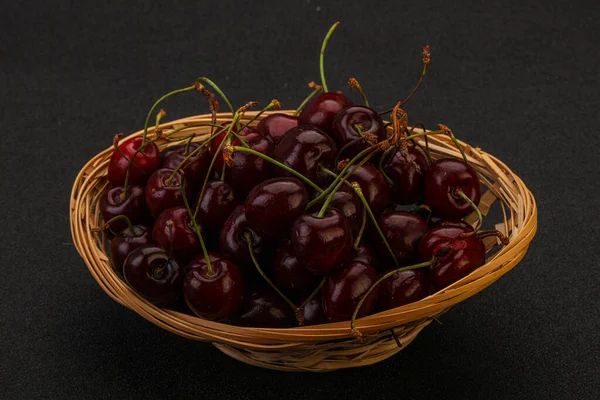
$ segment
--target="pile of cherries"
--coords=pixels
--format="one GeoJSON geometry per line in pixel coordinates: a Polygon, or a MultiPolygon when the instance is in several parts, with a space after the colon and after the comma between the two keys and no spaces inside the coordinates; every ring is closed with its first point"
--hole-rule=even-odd
{"type": "MultiPolygon", "coordinates": [[[[482,217],[477,207],[481,193],[478,175],[465,158],[431,159],[427,147],[414,139],[431,135],[448,135],[459,146],[451,130],[441,124],[436,132],[414,131],[402,107],[419,88],[430,61],[429,48],[424,47],[421,79],[408,98],[382,114],[372,109],[356,79],[349,82],[361,95],[366,105],[355,104],[340,92],[329,92],[321,66],[321,85],[311,84],[313,91],[294,115],[271,113],[260,119],[263,112],[280,106],[276,99],[247,123],[241,123],[244,113],[257,104],[249,103],[235,111],[226,96],[210,79],[201,77],[191,86],[167,94],[154,104],[147,117],[143,135],[120,142],[117,136],[107,175],[110,184],[99,205],[105,224],[95,230],[105,230],[109,236],[112,266],[137,293],[156,305],[193,313],[202,318],[253,327],[287,327],[345,321],[415,302],[459,280],[486,262],[486,250],[481,238],[493,234],[506,243],[500,232],[479,230],[482,217]],[[147,127],[159,104],[169,97],[186,92],[199,92],[208,98],[213,122],[164,131],[158,125],[166,113],[158,111],[152,138],[147,127]],[[217,119],[218,103],[208,86],[218,93],[232,111],[227,121],[217,119]],[[212,133],[207,137],[175,134],[209,126],[212,133]],[[475,228],[462,220],[474,211],[480,217],[475,228]],[[162,153],[156,143],[173,142],[162,153]],[[392,122],[385,123],[380,115],[390,113],[392,122]]],[[[322,49],[337,26],[336,22],[326,36],[322,49]]]]}

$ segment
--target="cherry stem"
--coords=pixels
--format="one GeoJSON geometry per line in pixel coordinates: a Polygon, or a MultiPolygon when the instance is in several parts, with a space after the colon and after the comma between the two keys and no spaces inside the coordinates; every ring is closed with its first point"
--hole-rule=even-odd
{"type": "Polygon", "coordinates": [[[360,342],[364,341],[364,336],[356,328],[356,319],[359,312],[364,302],[373,291],[380,283],[394,275],[401,272],[415,269],[428,267],[432,265],[434,261],[434,257],[431,260],[417,264],[405,267],[401,267],[393,270],[385,274],[374,283],[361,298],[356,307],[352,316],[350,326],[353,334],[360,342]]]}
{"type": "Polygon", "coordinates": [[[365,231],[367,218],[367,213],[365,208],[363,208],[363,213],[361,226],[356,239],[353,245],[354,249],[359,252],[359,246],[365,231]]]}
{"type": "MultiPolygon", "coordinates": [[[[425,149],[423,149],[421,145],[417,142],[413,140],[412,141],[413,144],[417,146],[423,150],[427,158],[428,164],[432,164],[432,159],[430,154],[429,151],[429,145],[428,136],[424,136],[425,142],[425,149]]],[[[413,133],[415,128],[418,127],[424,131],[425,133],[426,129],[425,124],[421,123],[416,123],[411,129],[411,136],[413,133]]]]}
{"type": "Polygon", "coordinates": [[[324,68],[324,55],[327,44],[331,36],[337,27],[339,26],[340,22],[338,21],[332,25],[325,37],[323,41],[320,53],[320,67],[321,83],[323,87],[324,92],[328,92],[328,88],[326,82],[324,68]]]}
{"type": "Polygon", "coordinates": [[[348,85],[352,88],[356,89],[363,99],[365,106],[369,107],[369,103],[365,93],[358,81],[354,78],[350,78],[348,82],[348,85]]]}
{"type": "Polygon", "coordinates": [[[352,140],[345,144],[340,150],[336,156],[335,161],[336,166],[339,163],[341,156],[344,152],[345,151],[352,146],[364,140],[363,137],[361,137],[352,140]]]}
{"type": "Polygon", "coordinates": [[[388,183],[389,185],[393,185],[394,181],[388,176],[383,165],[384,164],[386,159],[389,155],[390,153],[394,152],[397,148],[396,146],[392,146],[387,149],[384,152],[380,158],[378,164],[378,168],[388,183]]]}
{"type": "Polygon", "coordinates": [[[146,142],[147,134],[149,122],[151,117],[154,113],[155,110],[163,101],[172,96],[183,93],[195,90],[196,86],[192,84],[192,86],[187,87],[170,92],[164,95],[156,101],[149,111],[145,122],[143,136],[142,147],[146,142]]]}
{"type": "Polygon", "coordinates": [[[462,235],[460,236],[466,237],[471,236],[471,235],[476,233],[476,231],[480,229],[482,225],[483,221],[483,217],[481,213],[481,212],[477,206],[463,191],[459,189],[460,190],[455,190],[454,193],[462,198],[467,202],[469,203],[476,213],[478,218],[478,221],[476,226],[473,231],[462,235]]]}
{"type": "Polygon", "coordinates": [[[324,191],[320,187],[310,180],[303,175],[282,163],[266,155],[255,150],[250,148],[246,148],[238,146],[233,146],[229,145],[225,150],[231,153],[242,151],[242,152],[254,155],[261,158],[286,171],[293,175],[307,184],[317,191],[317,192],[321,193],[324,191]]]}
{"type": "Polygon", "coordinates": [[[324,285],[327,279],[327,276],[323,276],[323,277],[318,286],[313,291],[310,296],[306,298],[299,308],[303,310],[306,305],[317,295],[324,285]]]}
{"type": "MultiPolygon", "coordinates": [[[[404,138],[406,140],[411,140],[418,137],[443,134],[448,135],[455,145],[461,154],[465,162],[468,163],[467,157],[462,147],[453,133],[450,129],[442,125],[441,126],[445,129],[441,129],[437,131],[433,131],[423,132],[411,135],[404,138]]],[[[427,144],[427,155],[428,153],[428,142],[427,144]]]]}
{"type": "Polygon", "coordinates": [[[103,226],[97,227],[92,229],[93,232],[97,232],[102,231],[109,229],[110,229],[110,225],[117,221],[121,220],[125,221],[132,235],[137,237],[139,235],[136,235],[132,224],[130,220],[127,216],[123,215],[118,215],[114,217],[105,222],[103,226]]]}
{"type": "Polygon", "coordinates": [[[413,213],[418,214],[421,210],[425,210],[427,213],[427,218],[425,218],[426,222],[428,222],[431,220],[432,214],[433,213],[431,209],[428,205],[424,204],[422,204],[418,206],[413,210],[413,213]]]}
{"type": "Polygon", "coordinates": [[[487,237],[494,236],[498,238],[502,244],[506,246],[510,243],[509,239],[503,233],[498,230],[490,230],[488,231],[481,231],[477,232],[477,236],[478,235],[480,239],[487,237]]]}
{"type": "Polygon", "coordinates": [[[157,113],[156,118],[155,129],[155,133],[156,135],[159,131],[160,120],[168,114],[163,110],[162,109],[157,113]]]}
{"type": "Polygon", "coordinates": [[[214,272],[211,263],[209,255],[206,247],[201,233],[196,221],[195,217],[192,213],[187,197],[185,193],[185,183],[182,179],[181,188],[181,194],[183,198],[184,204],[186,209],[202,248],[202,251],[206,261],[208,272],[207,277],[214,277],[214,272]]]}
{"type": "Polygon", "coordinates": [[[242,127],[239,129],[242,130],[247,127],[264,113],[269,110],[274,108],[275,109],[279,109],[281,108],[281,104],[278,100],[274,99],[267,105],[267,106],[260,111],[242,127]]]}
{"type": "Polygon", "coordinates": [[[251,235],[248,231],[244,235],[246,240],[248,244],[248,250],[255,267],[259,273],[271,288],[292,308],[298,320],[299,325],[303,325],[303,321],[299,318],[301,307],[298,307],[286,297],[268,277],[264,272],[260,266],[255,256],[252,246],[252,240],[251,235]]]}
{"type": "Polygon", "coordinates": [[[212,87],[219,95],[225,102],[233,115],[235,115],[235,112],[233,107],[231,103],[227,97],[221,90],[213,81],[206,77],[201,77],[196,80],[197,81],[201,81],[206,83],[212,87]]]}
{"type": "Polygon", "coordinates": [[[309,82],[309,87],[314,90],[303,100],[303,101],[298,107],[295,111],[293,115],[297,116],[309,101],[318,93],[323,91],[323,87],[320,85],[315,84],[314,82],[309,82]]]}

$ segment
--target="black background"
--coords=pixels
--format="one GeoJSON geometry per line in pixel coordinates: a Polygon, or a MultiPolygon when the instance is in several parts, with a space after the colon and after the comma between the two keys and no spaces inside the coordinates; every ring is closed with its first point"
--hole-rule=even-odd
{"type": "MultiPolygon", "coordinates": [[[[1,222],[0,390],[3,398],[236,398],[455,398],[593,399],[600,393],[598,229],[599,132],[598,35],[599,2],[572,2],[470,1],[458,6],[454,1],[370,2],[305,0],[297,2],[160,1],[120,2],[5,2],[0,15],[0,107],[3,117],[0,157],[2,169],[1,222]],[[343,22],[330,43],[326,59],[330,88],[347,90],[345,82],[351,75],[359,79],[377,110],[389,107],[409,93],[420,72],[420,46],[430,43],[433,61],[421,93],[406,107],[412,121],[432,127],[443,121],[462,139],[498,156],[523,178],[538,199],[540,229],[524,261],[494,285],[442,316],[442,325],[432,324],[403,353],[372,367],[322,374],[274,372],[244,365],[222,354],[209,344],[196,343],[163,331],[109,299],[98,287],[70,241],[68,199],[76,173],[90,157],[110,145],[114,133],[138,131],[152,102],[167,91],[189,85],[196,76],[206,75],[218,82],[237,106],[253,99],[264,105],[274,97],[291,109],[308,93],[305,83],[318,79],[318,52],[323,35],[335,20],[343,22]]],[[[171,118],[207,112],[203,97],[190,95],[164,104],[171,118]]]]}

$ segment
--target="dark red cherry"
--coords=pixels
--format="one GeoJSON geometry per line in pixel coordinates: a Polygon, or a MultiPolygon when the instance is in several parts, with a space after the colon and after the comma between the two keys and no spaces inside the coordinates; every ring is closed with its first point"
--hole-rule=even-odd
{"type": "Polygon", "coordinates": [[[347,107],[338,114],[333,125],[333,136],[337,144],[339,149],[351,142],[355,140],[355,143],[344,149],[343,158],[352,158],[371,145],[363,136],[368,133],[376,136],[377,142],[384,140],[386,137],[386,132],[383,121],[377,111],[365,106],[356,105],[347,107]],[[358,130],[357,125],[361,125],[362,133],[358,130]],[[356,140],[361,138],[364,140],[356,140]]]}
{"type": "Polygon", "coordinates": [[[457,193],[461,191],[466,195],[477,205],[479,203],[481,195],[481,189],[478,177],[476,171],[469,165],[462,160],[452,159],[442,159],[436,161],[429,166],[425,176],[425,201],[435,214],[443,219],[452,220],[459,220],[473,211],[472,206],[457,193]]]}
{"type": "MultiPolygon", "coordinates": [[[[419,242],[424,235],[431,229],[423,218],[415,214],[404,211],[389,211],[381,214],[377,220],[379,226],[394,254],[397,260],[401,264],[407,264],[418,260],[419,256],[419,242]]],[[[373,229],[371,232],[371,240],[380,254],[384,257],[389,257],[389,252],[377,230],[373,229]]]]}
{"type": "Polygon", "coordinates": [[[367,265],[371,266],[377,270],[379,267],[379,262],[375,253],[372,247],[364,242],[364,238],[357,250],[353,249],[348,258],[347,263],[356,262],[360,262],[367,265]]]}
{"type": "MultiPolygon", "coordinates": [[[[329,177],[319,169],[319,163],[326,167],[331,167],[334,162],[337,150],[336,146],[332,138],[317,128],[309,126],[299,126],[288,131],[279,141],[273,152],[273,158],[298,172],[318,185],[328,181],[329,177]]],[[[280,168],[274,167],[275,175],[280,176],[290,176],[290,174],[280,168]]]]}
{"type": "Polygon", "coordinates": [[[163,211],[169,208],[184,205],[184,202],[181,190],[182,181],[185,183],[185,192],[188,199],[190,198],[191,192],[186,180],[182,173],[178,172],[172,178],[170,178],[174,170],[162,168],[154,172],[149,179],[145,188],[145,194],[146,204],[151,214],[155,219],[163,211]]]}
{"type": "MultiPolygon", "coordinates": [[[[149,218],[149,214],[146,206],[144,194],[144,188],[140,186],[134,186],[128,185],[127,195],[124,199],[122,196],[124,190],[123,186],[119,186],[108,189],[103,195],[100,202],[100,211],[103,217],[104,221],[108,221],[114,217],[120,215],[126,216],[132,224],[144,224],[149,218]]],[[[124,229],[128,226],[124,220],[118,220],[111,224],[111,228],[114,232],[118,232],[124,229]]]]}
{"type": "Polygon", "coordinates": [[[297,126],[298,126],[298,117],[280,113],[274,113],[262,119],[258,124],[257,128],[264,136],[270,138],[274,144],[289,130],[297,126]]]}
{"type": "Polygon", "coordinates": [[[484,264],[486,256],[484,244],[476,234],[464,237],[462,235],[473,231],[473,229],[453,226],[447,227],[442,226],[433,229],[421,239],[419,249],[421,260],[426,261],[431,260],[435,255],[436,261],[429,275],[432,283],[437,289],[441,289],[461,279],[477,268],[484,264]]]}
{"type": "Polygon", "coordinates": [[[260,288],[247,291],[237,316],[234,320],[235,324],[240,326],[274,328],[285,328],[297,325],[296,319],[290,306],[275,292],[271,288],[265,287],[260,288]]]}
{"type": "Polygon", "coordinates": [[[177,296],[181,289],[181,284],[183,275],[179,265],[174,259],[169,257],[165,250],[161,248],[152,246],[140,246],[132,251],[126,259],[123,268],[123,274],[126,282],[135,290],[151,302],[158,305],[165,305],[171,303],[177,296]]]}
{"type": "Polygon", "coordinates": [[[280,244],[276,253],[273,268],[273,281],[275,285],[288,296],[298,299],[303,295],[310,294],[318,285],[320,281],[320,277],[311,273],[305,266],[300,263],[294,253],[290,240],[283,240],[280,244]]]}
{"type": "Polygon", "coordinates": [[[244,290],[244,281],[241,273],[237,266],[228,260],[222,259],[211,262],[212,273],[210,272],[206,263],[198,268],[189,268],[185,276],[183,287],[183,292],[187,305],[195,314],[203,318],[211,320],[221,320],[230,316],[237,311],[242,302],[244,290]]]}
{"type": "Polygon", "coordinates": [[[315,297],[306,304],[304,308],[304,326],[318,325],[327,323],[327,319],[324,313],[322,304],[321,293],[318,293],[315,297]]]}
{"type": "MultiPolygon", "coordinates": [[[[252,188],[258,184],[266,180],[271,176],[272,168],[272,164],[260,157],[252,154],[241,152],[235,152],[232,156],[233,164],[226,169],[225,180],[231,184],[235,191],[238,198],[241,199],[245,198],[252,188]]],[[[246,140],[250,148],[267,156],[271,156],[273,151],[273,145],[270,139],[265,138],[255,128],[249,128],[242,137],[246,140]]],[[[232,143],[236,147],[242,144],[235,138],[232,143]]]]}
{"type": "Polygon", "coordinates": [[[432,227],[434,228],[443,227],[453,227],[463,229],[466,231],[472,231],[473,227],[469,224],[461,220],[459,221],[453,221],[439,220],[434,223],[432,227]]]}
{"type": "Polygon", "coordinates": [[[253,188],[246,199],[244,206],[245,213],[249,226],[258,233],[265,236],[287,236],[295,219],[304,213],[308,200],[308,195],[304,186],[298,179],[290,177],[283,177],[270,179],[259,184],[253,188]]]}
{"type": "MultiPolygon", "coordinates": [[[[180,170],[182,171],[187,183],[190,185],[190,189],[194,190],[201,186],[208,171],[211,159],[210,154],[206,146],[196,152],[192,157],[187,160],[180,170]]],[[[191,143],[188,148],[184,145],[169,148],[165,151],[161,167],[173,170],[177,168],[192,152],[197,150],[200,145],[199,143],[191,143]]]]}
{"type": "Polygon", "coordinates": [[[114,185],[124,185],[128,168],[131,160],[133,159],[133,164],[130,169],[128,185],[144,184],[148,178],[160,165],[160,152],[157,146],[153,143],[147,143],[143,150],[136,154],[134,160],[133,157],[136,152],[141,146],[143,141],[143,137],[136,137],[128,139],[118,146],[118,150],[113,151],[108,167],[107,177],[109,182],[114,185]]]}
{"type": "Polygon", "coordinates": [[[151,232],[149,228],[143,225],[133,225],[131,229],[128,227],[118,233],[110,242],[110,248],[111,262],[114,270],[120,274],[123,274],[123,267],[126,257],[136,248],[145,245],[151,244],[151,232]]]}
{"type": "MultiPolygon", "coordinates": [[[[391,309],[420,300],[428,295],[429,283],[426,272],[422,269],[417,269],[413,270],[408,270],[399,272],[389,277],[380,283],[378,287],[378,308],[383,311],[391,309]]],[[[380,275],[384,275],[392,270],[388,270],[380,275]]]]}
{"type": "Polygon", "coordinates": [[[336,117],[344,108],[349,106],[352,104],[342,93],[326,92],[318,95],[308,102],[299,116],[299,125],[310,125],[316,127],[329,134],[333,131],[333,124],[336,117]]]}
{"type": "Polygon", "coordinates": [[[382,173],[374,166],[370,164],[365,164],[356,168],[351,167],[352,171],[350,175],[347,179],[350,182],[357,182],[373,213],[377,215],[379,213],[384,209],[388,201],[389,195],[389,187],[382,173]]]}
{"type": "MultiPolygon", "coordinates": [[[[378,279],[377,273],[373,267],[360,263],[353,262],[336,271],[329,275],[322,289],[322,300],[324,312],[329,321],[336,322],[350,320],[358,303],[363,296],[378,279]]],[[[374,308],[376,304],[378,287],[365,300],[358,313],[357,318],[368,315],[374,308]]]]}
{"type": "Polygon", "coordinates": [[[349,221],[340,211],[334,208],[329,208],[323,217],[319,218],[316,213],[301,215],[293,224],[291,236],[291,240],[295,255],[301,263],[312,272],[316,274],[326,274],[339,267],[348,256],[352,247],[352,234],[349,221]]]}
{"type": "MultiPolygon", "coordinates": [[[[342,212],[350,222],[353,235],[356,236],[360,230],[362,224],[363,210],[362,203],[352,188],[350,188],[346,185],[342,185],[338,191],[334,194],[331,202],[330,203],[330,207],[335,208],[342,212]]],[[[324,199],[312,207],[308,212],[319,211],[325,200],[324,199]]]]}
{"type": "MultiPolygon", "coordinates": [[[[185,260],[201,251],[201,246],[187,210],[185,207],[173,207],[162,212],[155,222],[153,227],[152,234],[153,239],[157,244],[168,252],[172,251],[172,255],[179,260],[185,260]]],[[[197,221],[198,227],[204,239],[204,232],[201,224],[197,221]]]]}
{"type": "Polygon", "coordinates": [[[258,260],[269,250],[265,239],[249,227],[244,210],[244,206],[240,205],[235,208],[220,230],[219,241],[221,252],[224,257],[233,261],[241,268],[254,268],[245,235],[246,233],[250,233],[253,252],[258,260]]]}
{"type": "MultiPolygon", "coordinates": [[[[212,181],[208,182],[203,195],[201,203],[199,207],[197,216],[203,223],[207,229],[216,230],[220,229],[238,203],[235,197],[233,189],[229,183],[222,181],[212,181]]],[[[197,204],[201,191],[199,191],[196,200],[197,204]]]]}
{"type": "Polygon", "coordinates": [[[427,160],[422,152],[414,147],[407,147],[407,155],[413,160],[414,164],[406,159],[404,154],[400,151],[396,151],[389,161],[386,161],[385,167],[385,171],[389,178],[394,182],[392,186],[391,195],[392,200],[397,203],[403,205],[412,204],[422,199],[424,187],[425,175],[428,165],[427,160]],[[419,166],[420,170],[415,167],[415,164],[419,166]]]}
{"type": "MultiPolygon", "coordinates": [[[[191,259],[188,263],[185,268],[185,275],[190,271],[195,269],[202,270],[206,264],[206,260],[203,254],[201,253],[191,259]]],[[[208,255],[211,262],[212,263],[223,259],[222,255],[217,252],[209,252],[208,255]]]]}

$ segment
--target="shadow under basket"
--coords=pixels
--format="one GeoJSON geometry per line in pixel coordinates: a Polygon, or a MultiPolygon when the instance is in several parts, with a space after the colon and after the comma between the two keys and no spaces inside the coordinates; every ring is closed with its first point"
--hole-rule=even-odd
{"type": "MultiPolygon", "coordinates": [[[[76,178],[70,200],[70,223],[74,244],[96,281],[111,298],[134,311],[149,321],[171,332],[191,339],[213,343],[218,349],[232,357],[249,364],[272,369],[294,371],[327,371],[373,364],[392,356],[405,347],[435,318],[457,304],[484,289],[514,267],[524,256],[537,230],[537,209],[533,195],[518,176],[499,160],[481,150],[461,142],[471,166],[477,170],[482,186],[482,196],[479,206],[483,214],[487,215],[493,203],[497,203],[501,212],[495,227],[510,239],[510,243],[488,257],[487,263],[452,285],[419,301],[356,320],[356,327],[367,339],[363,344],[353,337],[349,321],[315,326],[275,329],[239,327],[212,321],[155,306],[133,291],[111,268],[106,250],[106,238],[103,233],[92,232],[92,228],[102,225],[102,216],[98,210],[101,196],[108,186],[106,177],[109,160],[114,148],[110,147],[94,157],[85,165],[76,178]]],[[[450,157],[461,158],[460,153],[448,137],[437,135],[429,137],[429,147],[432,158],[450,157]]],[[[211,115],[199,115],[178,120],[159,126],[165,132],[194,124],[211,123],[211,115]]],[[[210,127],[196,127],[183,130],[172,136],[177,138],[198,132],[196,140],[203,140],[210,132],[210,127]]],[[[497,244],[495,237],[486,237],[484,242],[488,251],[497,244]]],[[[243,124],[257,114],[249,111],[242,120],[243,124]]],[[[219,120],[231,119],[231,114],[219,114],[219,120]]],[[[162,149],[174,143],[161,142],[156,144],[162,149]]],[[[474,223],[476,216],[471,214],[467,220],[474,223]]],[[[128,137],[143,135],[141,130],[128,137]]],[[[154,135],[154,128],[148,128],[149,135],[154,135]]],[[[279,111],[290,115],[294,111],[279,111]]],[[[258,124],[259,118],[250,125],[258,124]]]]}

